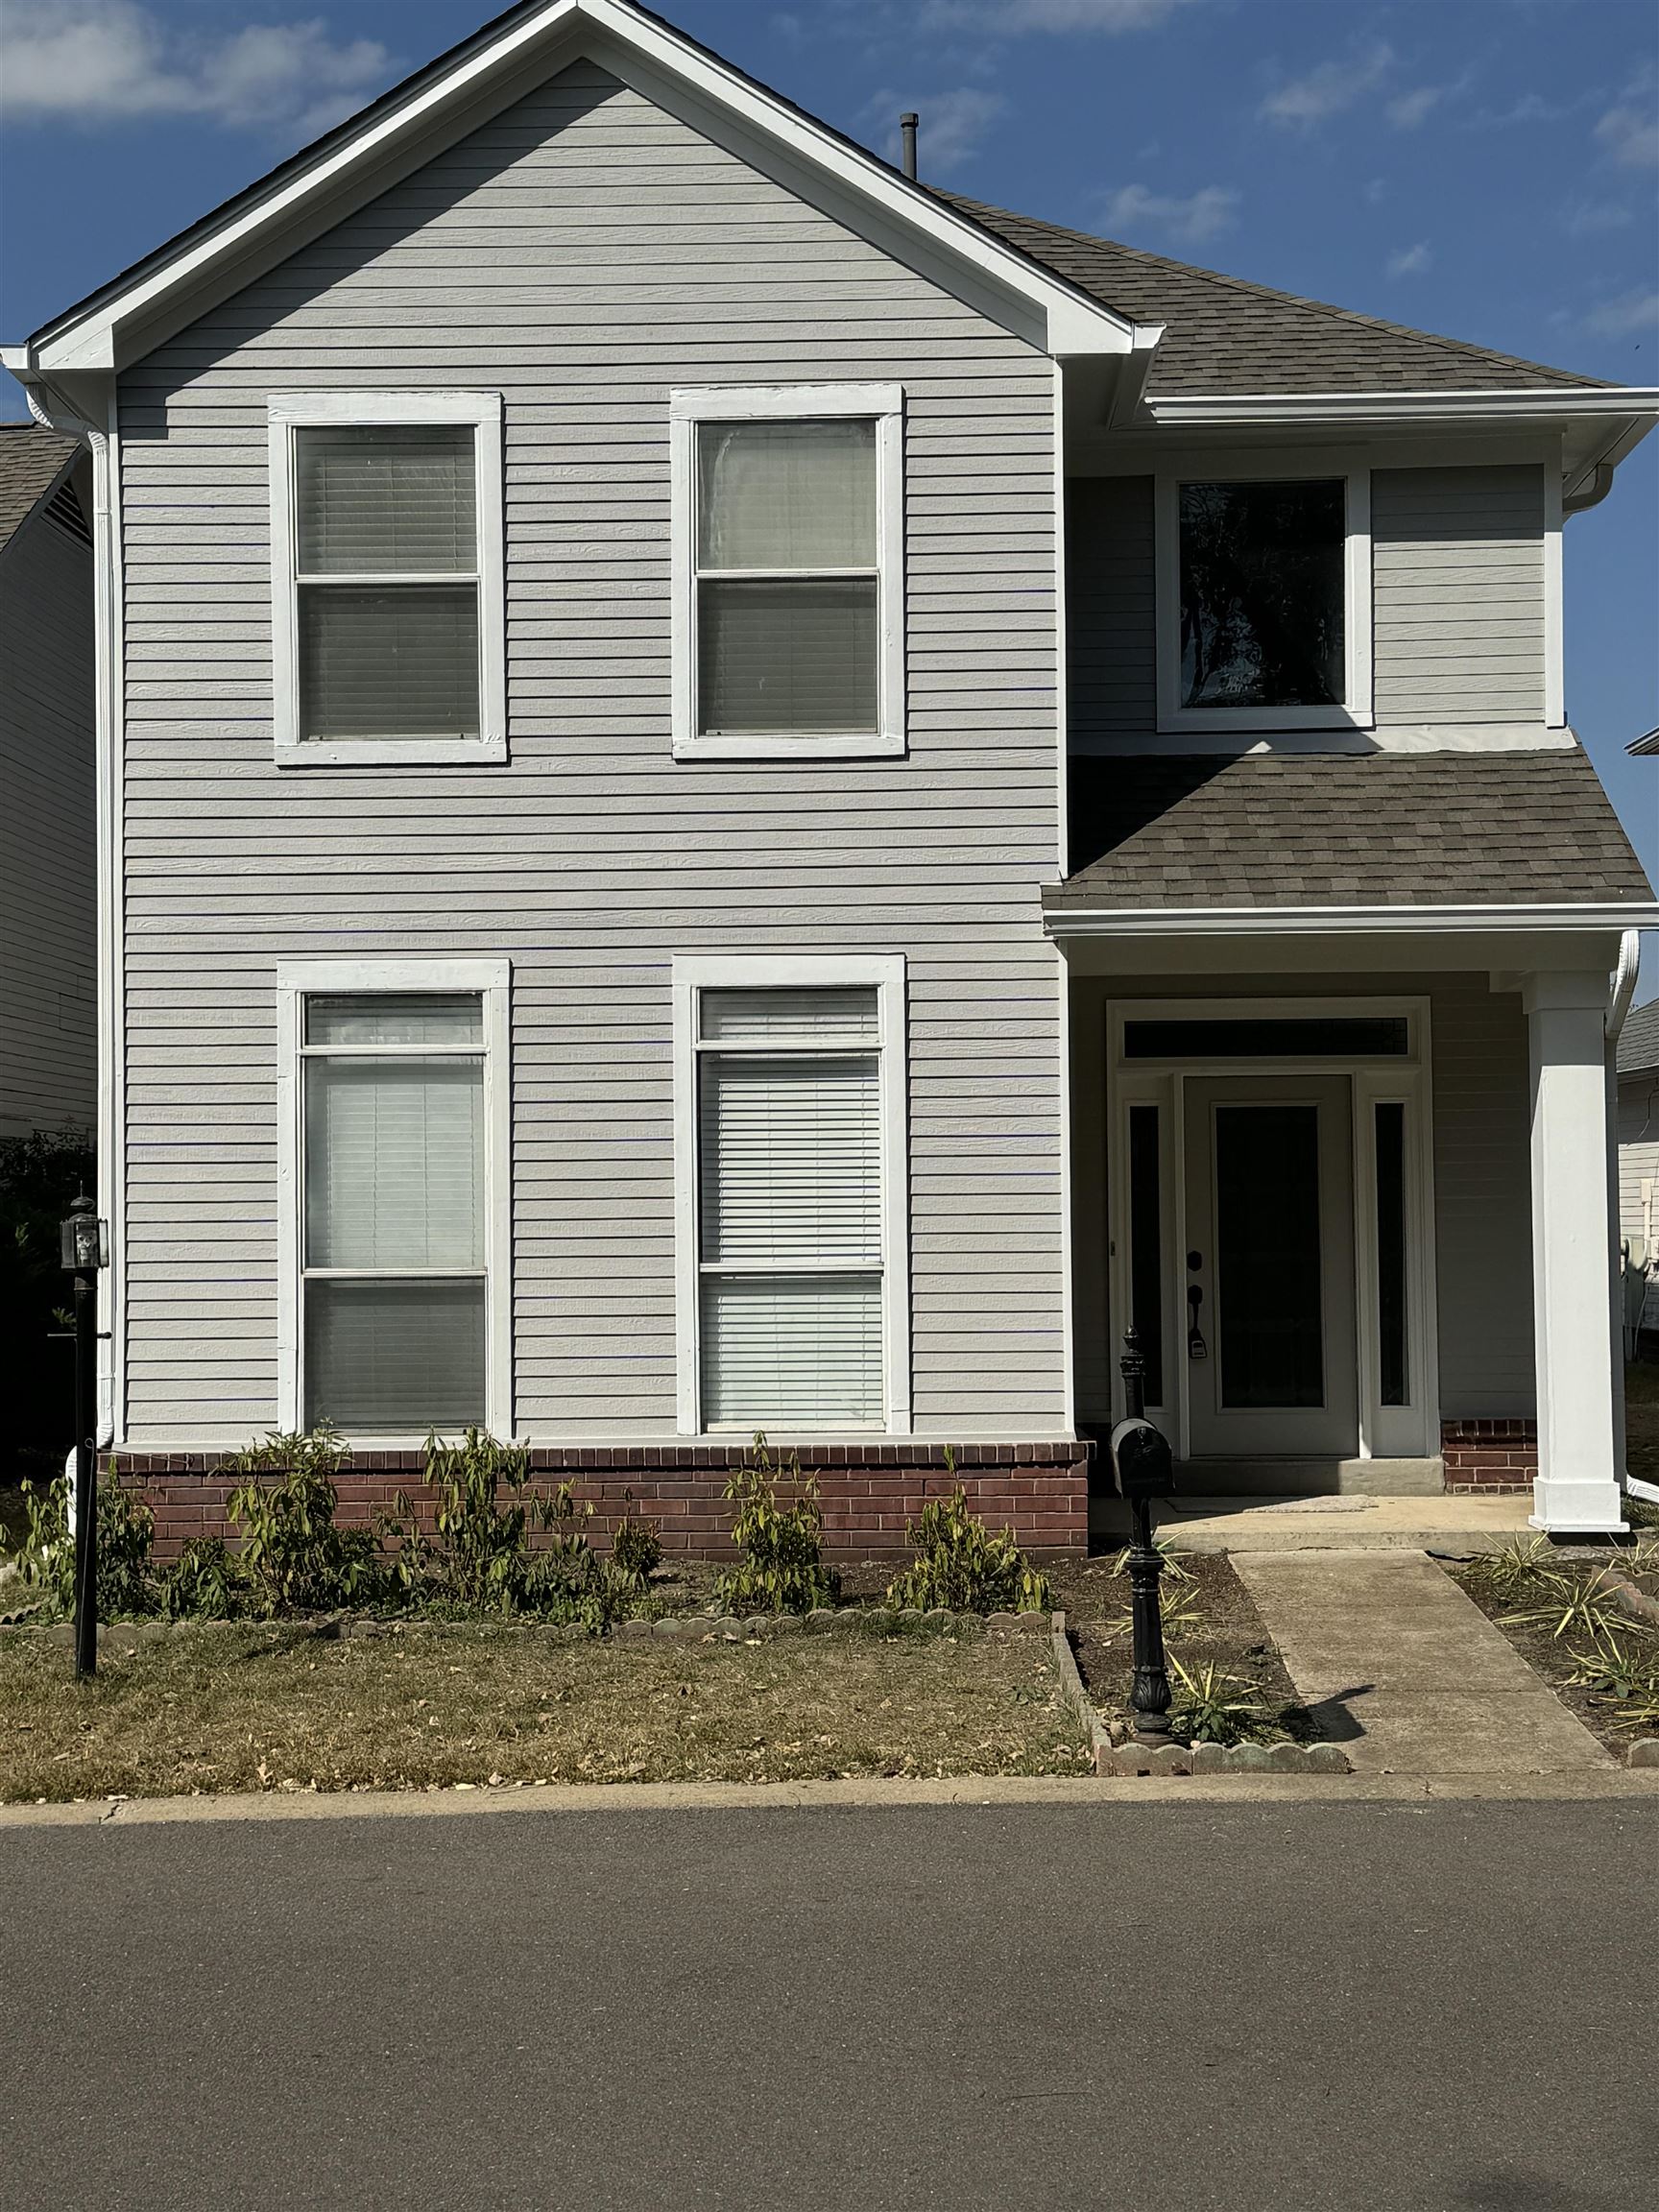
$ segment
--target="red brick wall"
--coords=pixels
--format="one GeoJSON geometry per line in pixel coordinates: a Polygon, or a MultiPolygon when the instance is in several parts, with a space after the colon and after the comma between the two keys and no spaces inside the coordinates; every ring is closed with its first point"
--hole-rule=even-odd
{"type": "MultiPolygon", "coordinates": [[[[905,1525],[930,1500],[963,1485],[971,1508],[996,1529],[1009,1525],[1022,1547],[1039,1551],[1083,1551],[1087,1548],[1088,1443],[1065,1442],[956,1446],[954,1477],[947,1471],[942,1445],[826,1446],[801,1455],[803,1471],[817,1477],[825,1519],[825,1550],[830,1556],[862,1558],[903,1552],[905,1525]]],[[[533,1450],[532,1468],[550,1489],[565,1480],[595,1510],[585,1530],[602,1550],[632,1491],[634,1510],[659,1523],[664,1550],[700,1557],[729,1555],[731,1510],[721,1497],[728,1472],[743,1458],[741,1448],[672,1446],[533,1450]]],[[[234,1481],[217,1471],[216,1456],[117,1453],[121,1475],[143,1490],[156,1512],[156,1558],[166,1563],[195,1535],[228,1535],[224,1509],[234,1481]]],[[[362,1453],[338,1478],[341,1524],[364,1526],[400,1491],[419,1503],[422,1496],[421,1453],[362,1453]]]]}
{"type": "Polygon", "coordinates": [[[1445,1488],[1450,1492],[1529,1490],[1538,1473],[1537,1423],[1527,1419],[1482,1419],[1448,1422],[1441,1425],[1445,1488]]]}

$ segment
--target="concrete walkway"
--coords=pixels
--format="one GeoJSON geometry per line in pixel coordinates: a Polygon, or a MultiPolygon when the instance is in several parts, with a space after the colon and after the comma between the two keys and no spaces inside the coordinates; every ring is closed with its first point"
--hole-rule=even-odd
{"type": "MultiPolygon", "coordinates": [[[[1392,1549],[1419,1551],[1429,1549],[1464,1555],[1499,1549],[1528,1533],[1533,1502],[1529,1493],[1510,1496],[1378,1496],[1182,1498],[1180,1503],[1155,1507],[1155,1525],[1182,1549],[1206,1551],[1392,1549]]],[[[1096,1538],[1129,1540],[1129,1509],[1114,1498],[1092,1501],[1091,1528],[1096,1538]]]]}
{"type": "Polygon", "coordinates": [[[1233,1563],[1279,1648],[1302,1700],[1319,1710],[1328,1736],[1340,1743],[1358,1773],[1503,1775],[1568,1773],[1614,1767],[1611,1757],[1547,1687],[1466,1595],[1420,1550],[1325,1551],[1232,1553],[1233,1563]]]}

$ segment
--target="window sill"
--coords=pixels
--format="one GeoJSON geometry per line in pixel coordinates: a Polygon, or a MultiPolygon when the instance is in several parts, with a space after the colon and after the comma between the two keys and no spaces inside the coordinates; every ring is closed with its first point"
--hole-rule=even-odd
{"type": "Polygon", "coordinates": [[[783,734],[715,734],[675,738],[672,757],[678,760],[698,758],[823,760],[880,757],[903,757],[906,748],[902,732],[796,736],[783,734]]]}
{"type": "Polygon", "coordinates": [[[1179,709],[1160,715],[1157,726],[1160,734],[1169,735],[1206,733],[1271,733],[1304,731],[1368,731],[1375,725],[1371,709],[1304,707],[1179,709]]]}
{"type": "Polygon", "coordinates": [[[421,738],[366,738],[331,741],[306,740],[292,744],[277,744],[273,751],[276,767],[284,769],[353,766],[490,765],[506,763],[509,756],[506,738],[424,737],[421,738]]]}

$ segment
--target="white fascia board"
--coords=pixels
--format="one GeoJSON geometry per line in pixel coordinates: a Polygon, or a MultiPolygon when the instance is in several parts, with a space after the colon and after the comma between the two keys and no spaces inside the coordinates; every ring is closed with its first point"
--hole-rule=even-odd
{"type": "Polygon", "coordinates": [[[1253,936],[1357,934],[1455,934],[1463,931],[1533,933],[1601,933],[1659,927],[1659,903],[1585,903],[1575,904],[1243,908],[1239,909],[1107,908],[1051,908],[1044,914],[1045,932],[1052,938],[1086,937],[1253,936]]]}
{"type": "Polygon", "coordinates": [[[1578,419],[1659,418],[1659,387],[1566,388],[1558,389],[1262,395],[1153,395],[1146,406],[1161,426],[1201,426],[1381,422],[1422,423],[1479,421],[1552,423],[1578,419]]]}
{"type": "Polygon", "coordinates": [[[247,284],[257,273],[258,233],[285,230],[337,197],[348,206],[354,172],[378,172],[396,158],[398,142],[440,127],[445,108],[467,109],[488,98],[493,79],[518,81],[529,67],[550,70],[591,49],[604,61],[609,48],[638,57],[838,184],[1042,315],[1049,353],[1121,355],[1133,351],[1138,325],[992,237],[870,156],[673,32],[668,26],[614,0],[550,0],[548,6],[512,25],[411,97],[62,329],[47,327],[29,342],[13,373],[122,366],[122,331],[138,326],[148,347],[169,293],[191,294],[193,314],[206,311],[201,292],[222,270],[226,290],[247,284]]]}

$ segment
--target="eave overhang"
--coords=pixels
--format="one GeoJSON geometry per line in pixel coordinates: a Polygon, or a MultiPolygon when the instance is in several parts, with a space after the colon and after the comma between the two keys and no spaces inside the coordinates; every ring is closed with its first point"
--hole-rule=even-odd
{"type": "Polygon", "coordinates": [[[1659,903],[1632,902],[1438,906],[1402,904],[1345,907],[1252,906],[1239,908],[1074,907],[1049,902],[1063,886],[1045,894],[1044,929],[1050,938],[1265,938],[1294,936],[1453,936],[1460,934],[1601,935],[1659,927],[1659,903]]]}
{"type": "Polygon", "coordinates": [[[575,59],[589,58],[740,152],[761,156],[775,175],[830,212],[843,211],[878,244],[902,245],[922,273],[938,275],[1023,338],[1058,359],[1106,366],[1108,405],[1119,367],[1141,375],[1160,326],[1137,325],[955,211],[883,162],[628,0],[547,0],[513,11],[133,268],[8,351],[4,364],[22,379],[123,368],[340,220],[575,59]]]}

